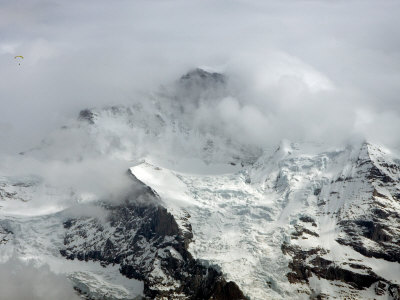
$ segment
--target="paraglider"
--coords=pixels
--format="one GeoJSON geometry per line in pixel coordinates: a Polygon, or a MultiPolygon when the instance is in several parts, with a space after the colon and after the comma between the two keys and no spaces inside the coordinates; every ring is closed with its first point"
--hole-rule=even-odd
{"type": "MultiPolygon", "coordinates": [[[[23,56],[15,56],[14,59],[25,59],[24,58],[23,56]]],[[[20,60],[19,61],[18,65],[20,65],[20,60]]]]}

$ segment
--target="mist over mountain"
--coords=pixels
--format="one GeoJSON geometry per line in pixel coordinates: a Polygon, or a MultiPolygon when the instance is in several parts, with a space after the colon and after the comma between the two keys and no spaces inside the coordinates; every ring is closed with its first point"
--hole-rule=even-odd
{"type": "Polygon", "coordinates": [[[137,91],[156,91],[159,85],[170,83],[197,66],[211,66],[235,78],[234,88],[241,94],[238,100],[244,107],[235,107],[235,101],[222,104],[227,112],[239,114],[233,118],[240,123],[246,117],[255,121],[253,130],[267,134],[266,138],[255,137],[263,142],[272,137],[277,140],[287,136],[323,139],[327,137],[343,140],[350,134],[359,134],[381,142],[399,145],[394,133],[399,123],[399,111],[397,103],[399,62],[398,57],[399,40],[396,31],[399,26],[397,17],[398,5],[396,1],[387,1],[383,4],[372,1],[329,2],[313,1],[261,2],[221,1],[217,3],[210,1],[171,1],[167,3],[142,1],[119,1],[111,5],[105,1],[96,2],[2,1],[2,12],[0,52],[1,67],[1,105],[2,151],[18,152],[33,146],[54,128],[62,125],[84,107],[98,107],[137,101],[137,91]],[[14,59],[14,55],[24,55],[23,62],[19,67],[14,59]]]}
{"type": "Polygon", "coordinates": [[[366,1],[152,1],[71,1],[0,1],[0,255],[1,299],[230,299],[400,299],[400,138],[399,72],[400,68],[399,2],[366,1]]]}

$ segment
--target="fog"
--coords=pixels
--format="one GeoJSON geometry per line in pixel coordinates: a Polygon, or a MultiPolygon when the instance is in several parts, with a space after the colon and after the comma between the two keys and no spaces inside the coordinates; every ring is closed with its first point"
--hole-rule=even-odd
{"type": "Polygon", "coordinates": [[[224,73],[229,80],[228,92],[210,103],[202,102],[182,117],[191,126],[203,132],[215,133],[242,144],[263,148],[277,145],[281,139],[324,142],[337,146],[363,140],[379,143],[391,148],[400,148],[400,107],[398,103],[400,71],[400,5],[398,1],[189,1],[62,1],[28,0],[2,1],[0,13],[0,134],[1,172],[8,175],[37,174],[49,185],[66,188],[72,186],[79,193],[95,199],[124,197],[129,192],[131,181],[125,173],[131,163],[152,151],[181,155],[201,149],[206,141],[197,136],[183,139],[170,132],[146,140],[144,130],[116,127],[108,132],[104,146],[124,149],[124,157],[98,156],[100,135],[73,127],[65,132],[57,129],[77,118],[80,109],[109,105],[140,103],[151,110],[152,98],[142,95],[173,85],[179,77],[197,66],[206,66],[224,73]],[[14,154],[38,147],[43,157],[18,157],[14,154]],[[14,59],[15,55],[23,55],[24,59],[14,59]]]}
{"type": "MultiPolygon", "coordinates": [[[[374,1],[370,0],[326,1],[322,0],[274,1],[252,0],[191,0],[119,0],[115,1],[97,0],[0,0],[0,176],[37,175],[42,180],[29,207],[48,205],[46,201],[60,202],[60,207],[70,207],[64,213],[66,217],[92,216],[105,221],[107,213],[90,203],[96,200],[121,201],[132,195],[136,197],[139,187],[126,173],[128,168],[150,153],[172,154],[179,158],[201,151],[211,132],[237,143],[262,149],[275,146],[283,139],[320,142],[340,146],[367,140],[394,149],[400,149],[400,20],[400,2],[396,0],[374,1]],[[199,132],[206,132],[205,136],[191,135],[183,138],[170,129],[162,135],[147,137],[145,128],[130,128],[113,124],[103,136],[86,128],[73,125],[81,109],[114,105],[139,103],[148,110],[152,110],[153,98],[146,95],[172,86],[182,75],[200,65],[224,73],[229,80],[228,92],[210,102],[199,102],[180,118],[199,132]],[[49,187],[66,193],[65,197],[55,197],[49,187]],[[109,150],[113,146],[119,149],[119,156],[109,150]],[[67,123],[69,130],[58,130],[67,123]]],[[[12,261],[0,266],[2,297],[16,299],[74,299],[73,291],[63,276],[51,273],[48,267],[37,268],[12,261]]]]}
{"type": "Polygon", "coordinates": [[[36,267],[32,264],[27,264],[15,258],[5,263],[0,264],[0,281],[1,295],[2,299],[25,300],[25,299],[40,300],[49,300],[58,299],[62,300],[67,299],[76,300],[81,299],[74,290],[72,285],[65,275],[53,273],[47,265],[36,267]]]}
{"type": "Polygon", "coordinates": [[[134,101],[137,91],[156,89],[161,84],[168,84],[193,67],[205,65],[221,69],[240,80],[243,106],[236,107],[233,101],[225,100],[220,105],[222,117],[231,123],[233,119],[247,120],[255,118],[255,124],[233,124],[263,142],[262,133],[267,132],[267,137],[319,139],[328,137],[342,141],[354,134],[397,147],[399,140],[394,134],[399,126],[400,105],[398,105],[400,56],[399,14],[400,4],[396,1],[131,1],[64,1],[26,0],[8,1],[2,0],[0,16],[0,125],[1,151],[11,153],[21,151],[34,145],[56,127],[75,117],[81,108],[134,101]],[[19,66],[14,55],[24,55],[19,66]]]}
{"type": "Polygon", "coordinates": [[[379,143],[391,148],[400,148],[400,107],[398,103],[400,71],[400,5],[398,1],[180,1],[88,1],[2,0],[0,14],[0,134],[1,172],[8,175],[37,174],[49,185],[64,188],[73,187],[78,194],[90,195],[93,199],[125,198],[132,183],[126,173],[127,168],[152,151],[180,155],[200,151],[206,141],[195,135],[184,138],[174,135],[172,130],[151,139],[145,139],[145,129],[111,128],[104,137],[76,127],[65,131],[57,129],[75,119],[81,109],[108,105],[140,103],[151,111],[152,98],[143,95],[171,86],[186,72],[198,66],[206,66],[225,74],[229,80],[228,92],[210,103],[202,102],[181,118],[200,132],[217,133],[232,141],[261,148],[276,146],[282,139],[323,142],[338,146],[362,140],[379,143]],[[124,156],[99,156],[99,141],[103,137],[105,146],[124,149],[124,156]],[[21,157],[14,154],[30,149],[42,150],[42,157],[31,156],[21,157]],[[14,59],[15,55],[23,55],[24,59],[14,59]]]}

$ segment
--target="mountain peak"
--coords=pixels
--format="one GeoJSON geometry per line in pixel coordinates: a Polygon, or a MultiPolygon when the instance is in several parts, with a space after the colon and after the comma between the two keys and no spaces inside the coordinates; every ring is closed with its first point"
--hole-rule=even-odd
{"type": "Polygon", "coordinates": [[[190,71],[184,75],[180,78],[180,82],[185,82],[194,80],[200,82],[213,82],[223,84],[227,81],[224,74],[212,71],[210,69],[200,68],[199,67],[190,71]]]}
{"type": "Polygon", "coordinates": [[[197,68],[190,71],[182,76],[181,77],[178,82],[179,89],[186,91],[190,96],[204,96],[204,92],[212,93],[213,94],[217,93],[218,94],[226,88],[227,79],[225,75],[221,73],[213,72],[209,70],[205,70],[201,68],[197,68]]]}

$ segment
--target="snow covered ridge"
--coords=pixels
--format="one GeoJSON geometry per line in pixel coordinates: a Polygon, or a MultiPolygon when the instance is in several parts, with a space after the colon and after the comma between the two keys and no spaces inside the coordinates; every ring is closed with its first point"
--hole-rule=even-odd
{"type": "MultiPolygon", "coordinates": [[[[191,235],[183,234],[172,215],[168,213],[166,209],[155,204],[151,205],[139,205],[135,202],[106,207],[110,211],[109,220],[104,224],[93,219],[75,219],[69,220],[63,225],[67,229],[64,241],[64,248],[59,251],[68,259],[100,261],[102,265],[116,264],[120,265],[120,272],[127,277],[136,279],[144,282],[144,294],[147,299],[244,299],[243,294],[234,282],[226,282],[221,273],[213,268],[205,266],[194,260],[187,248],[191,235]]],[[[150,189],[146,197],[157,197],[150,189]]]]}
{"type": "MultiPolygon", "coordinates": [[[[184,232],[180,230],[173,216],[158,204],[158,196],[150,189],[145,189],[139,195],[129,196],[120,203],[96,203],[108,214],[105,220],[90,216],[72,217],[64,211],[42,215],[7,215],[14,212],[12,205],[4,210],[0,220],[0,257],[3,262],[11,258],[25,260],[40,265],[47,264],[53,272],[67,275],[77,292],[85,299],[131,300],[136,299],[244,299],[243,294],[234,282],[227,282],[216,268],[204,266],[194,259],[187,248],[192,235],[190,226],[184,232]]],[[[20,202],[19,198],[3,200],[20,202]]]]}
{"type": "Polygon", "coordinates": [[[82,262],[67,260],[59,253],[63,246],[63,239],[65,232],[63,225],[64,218],[60,213],[37,216],[13,216],[1,215],[0,226],[0,256],[1,262],[0,266],[2,270],[7,269],[8,274],[3,284],[8,283],[10,291],[15,290],[17,292],[3,293],[2,296],[9,295],[4,299],[43,299],[47,300],[56,299],[64,300],[69,299],[96,299],[123,300],[142,299],[143,291],[143,282],[125,277],[120,273],[118,266],[103,266],[95,262],[82,262]],[[25,286],[32,286],[28,296],[21,296],[18,291],[21,284],[25,286]],[[62,290],[51,282],[53,277],[57,279],[58,285],[62,285],[62,290]],[[26,268],[35,278],[22,275],[26,268]],[[14,274],[16,270],[19,277],[10,279],[9,274],[14,274]]]}
{"type": "Polygon", "coordinates": [[[242,163],[246,164],[254,162],[262,152],[259,146],[246,140],[243,126],[235,129],[225,125],[234,123],[225,115],[230,108],[237,109],[238,101],[233,93],[236,92],[227,86],[229,81],[223,74],[207,72],[201,69],[196,69],[184,75],[173,84],[164,87],[155,92],[139,96],[127,105],[116,105],[100,108],[88,108],[81,111],[77,118],[64,126],[42,142],[41,146],[23,153],[43,157],[55,157],[65,159],[80,159],[101,155],[135,161],[151,154],[152,157],[172,160],[196,158],[207,163],[230,163],[235,164],[242,163]]]}
{"type": "Polygon", "coordinates": [[[400,267],[398,260],[400,256],[399,206],[398,195],[400,189],[399,166],[385,153],[377,147],[366,143],[361,148],[350,148],[328,152],[310,154],[299,145],[283,143],[274,154],[262,157],[253,165],[242,169],[238,173],[214,175],[198,175],[178,172],[146,163],[140,164],[130,169],[134,175],[157,192],[168,209],[179,219],[183,213],[187,213],[193,229],[193,241],[188,248],[197,258],[219,266],[229,280],[234,280],[250,299],[276,299],[321,297],[327,298],[380,299],[399,299],[400,267]]]}
{"type": "Polygon", "coordinates": [[[31,158],[51,167],[40,174],[16,177],[6,173],[0,177],[0,261],[15,258],[46,265],[53,271],[67,276],[81,296],[91,299],[133,299],[142,297],[152,299],[234,299],[246,297],[250,299],[399,299],[400,270],[399,229],[399,161],[380,147],[366,143],[360,145],[334,149],[315,143],[293,143],[286,140],[271,150],[265,150],[239,137],[244,134],[240,130],[224,131],[226,120],[219,120],[212,110],[218,110],[221,103],[232,103],[228,80],[224,75],[204,70],[195,70],[181,77],[174,86],[146,96],[146,100],[124,105],[82,110],[78,117],[43,141],[40,146],[22,153],[21,162],[28,163],[31,158]],[[129,188],[139,185],[145,185],[140,192],[129,194],[129,188]],[[212,117],[201,119],[204,111],[212,117]]]}
{"type": "MultiPolygon", "coordinates": [[[[65,273],[80,293],[90,298],[131,299],[143,296],[150,298],[158,297],[199,298],[243,298],[241,292],[233,282],[226,282],[217,268],[204,266],[195,261],[187,250],[191,234],[190,223],[182,232],[177,226],[173,217],[164,209],[155,206],[143,207],[143,203],[101,205],[102,212],[79,212],[95,208],[93,193],[86,193],[69,184],[68,168],[73,164],[107,158],[116,158],[120,160],[137,160],[149,149],[160,149],[162,155],[165,151],[160,145],[165,143],[172,147],[169,152],[188,144],[192,149],[202,149],[195,154],[197,161],[225,161],[226,152],[230,152],[229,161],[237,160],[243,151],[239,146],[222,135],[211,135],[206,132],[199,132],[189,126],[189,119],[181,119],[181,110],[189,111],[205,101],[213,101],[215,95],[224,93],[224,80],[222,75],[214,74],[209,78],[207,72],[196,70],[179,79],[173,93],[192,95],[187,103],[180,102],[180,96],[171,104],[171,95],[156,95],[159,99],[147,107],[135,104],[131,106],[116,106],[95,110],[82,110],[77,122],[71,122],[44,140],[39,146],[20,153],[21,160],[36,167],[48,163],[51,167],[40,174],[59,169],[64,171],[59,174],[61,181],[67,180],[67,184],[58,185],[57,180],[48,181],[40,175],[29,178],[22,177],[14,178],[5,174],[0,179],[2,236],[1,259],[5,261],[15,254],[17,258],[49,265],[53,271],[65,273]],[[76,216],[65,219],[72,205],[76,216]],[[108,279],[106,275],[112,270],[120,274],[108,279]],[[133,279],[126,281],[120,278],[122,274],[133,279]],[[210,84],[209,92],[204,93],[204,88],[210,84]],[[161,224],[153,224],[159,220],[168,221],[161,224]],[[72,267],[60,270],[62,264],[72,267]],[[91,203],[92,207],[83,207],[86,202],[91,203]],[[26,232],[30,232],[30,238],[26,239],[26,232]],[[114,221],[122,219],[124,223],[114,221]],[[178,143],[171,143],[174,138],[178,143]],[[201,95],[202,101],[197,101],[201,95]]],[[[72,170],[73,177],[81,172],[72,170]]],[[[87,178],[81,177],[82,182],[87,182],[87,178]]],[[[93,172],[87,176],[98,176],[93,172]]],[[[154,150],[154,158],[159,157],[154,150]]]]}
{"type": "MultiPolygon", "coordinates": [[[[150,188],[136,189],[119,202],[100,202],[92,203],[92,208],[100,207],[106,215],[105,219],[97,217],[97,212],[88,215],[76,216],[61,207],[57,212],[46,210],[29,214],[30,205],[34,200],[25,201],[20,199],[19,194],[32,194],[38,187],[34,184],[17,185],[22,188],[6,199],[1,199],[2,208],[0,218],[0,257],[3,262],[12,259],[34,262],[37,266],[48,265],[52,272],[67,275],[76,291],[85,299],[107,299],[111,300],[156,299],[244,299],[243,294],[234,282],[227,282],[217,268],[204,266],[193,258],[187,247],[192,236],[189,222],[184,231],[179,228],[174,218],[166,209],[159,205],[159,198],[150,188]]],[[[3,181],[4,190],[10,190],[15,182],[8,179],[3,181]]],[[[63,199],[64,195],[61,190],[52,196],[63,199]]],[[[84,203],[74,209],[85,209],[84,203]]],[[[132,177],[132,184],[139,182],[132,177]]],[[[49,288],[44,282],[45,289],[49,288]]],[[[40,186],[40,181],[35,184],[40,186]]],[[[64,299],[60,293],[60,299],[64,299]]]]}

